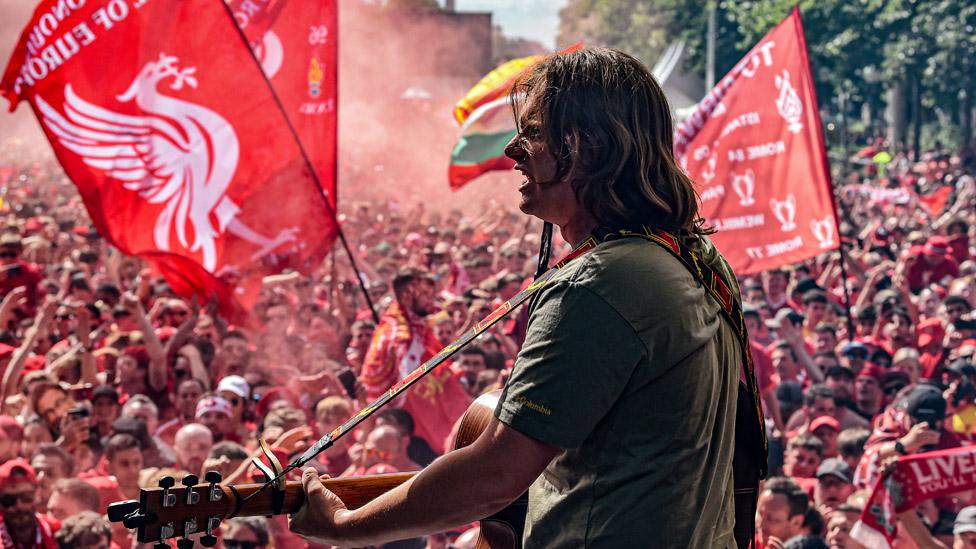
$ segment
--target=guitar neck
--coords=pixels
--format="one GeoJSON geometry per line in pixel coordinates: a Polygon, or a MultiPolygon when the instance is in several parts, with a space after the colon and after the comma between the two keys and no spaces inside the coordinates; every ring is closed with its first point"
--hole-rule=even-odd
{"type": "MultiPolygon", "coordinates": [[[[337,495],[349,509],[356,509],[412,478],[416,473],[410,472],[347,478],[329,479],[323,482],[324,486],[337,495]]],[[[272,489],[265,489],[243,505],[237,516],[269,516],[274,514],[274,495],[272,489]]],[[[300,509],[304,501],[304,489],[301,481],[288,481],[286,484],[283,504],[279,514],[292,514],[300,509]]],[[[237,500],[235,496],[242,499],[261,489],[261,483],[223,487],[228,505],[232,510],[237,500]]]]}

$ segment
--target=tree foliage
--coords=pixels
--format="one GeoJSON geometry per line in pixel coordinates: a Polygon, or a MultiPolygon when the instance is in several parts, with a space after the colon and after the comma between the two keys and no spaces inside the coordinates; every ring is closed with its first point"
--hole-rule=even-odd
{"type": "MultiPolygon", "coordinates": [[[[894,107],[912,111],[917,88],[918,121],[959,127],[967,140],[974,126],[968,115],[973,106],[976,82],[976,4],[970,0],[803,0],[799,2],[821,107],[829,111],[844,105],[848,115],[857,114],[863,106],[877,118],[886,104],[886,91],[899,86],[906,91],[907,103],[894,107]]],[[[686,0],[654,0],[640,3],[629,0],[570,0],[560,14],[559,43],[564,44],[582,38],[588,43],[620,48],[641,58],[645,63],[653,64],[671,41],[685,40],[690,56],[686,69],[704,74],[707,20],[707,2],[686,0]]],[[[791,11],[797,0],[721,0],[716,2],[716,78],[720,78],[754,45],[791,11]]]]}

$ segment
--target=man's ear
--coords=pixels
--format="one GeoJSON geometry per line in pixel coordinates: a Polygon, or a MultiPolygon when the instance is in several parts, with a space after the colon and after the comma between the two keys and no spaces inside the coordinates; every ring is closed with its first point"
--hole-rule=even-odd
{"type": "Polygon", "coordinates": [[[805,518],[804,514],[799,514],[789,518],[788,520],[792,528],[792,532],[799,532],[803,524],[804,518],[805,518]]]}

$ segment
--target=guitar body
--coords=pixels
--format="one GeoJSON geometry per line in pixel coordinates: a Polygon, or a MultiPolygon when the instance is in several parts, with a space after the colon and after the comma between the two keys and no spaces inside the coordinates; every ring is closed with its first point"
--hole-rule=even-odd
{"type": "MultiPolygon", "coordinates": [[[[527,493],[523,493],[520,497],[507,507],[495,514],[480,521],[480,532],[476,549],[521,549],[528,500],[527,493]]],[[[472,444],[485,430],[492,419],[501,391],[495,390],[482,395],[471,404],[461,419],[454,441],[453,449],[458,449],[472,444]]]]}
{"type": "MultiPolygon", "coordinates": [[[[216,533],[221,520],[241,516],[265,516],[296,513],[304,503],[304,490],[301,481],[287,481],[282,490],[262,489],[263,484],[219,485],[219,476],[212,472],[205,475],[209,484],[199,483],[193,474],[183,479],[182,486],[177,486],[172,476],[160,480],[160,487],[140,490],[140,499],[114,503],[108,507],[110,521],[121,522],[128,528],[136,530],[136,539],[141,543],[158,542],[182,537],[181,543],[191,541],[188,536],[200,537],[201,544],[210,548],[217,543],[216,533]]],[[[527,507],[527,493],[501,511],[480,521],[480,533],[476,548],[481,549],[520,549],[527,507]]],[[[324,485],[333,492],[351,509],[362,507],[375,498],[409,480],[416,473],[395,473],[324,480],[324,485]]],[[[472,403],[460,421],[452,450],[472,444],[491,422],[501,391],[492,391],[481,396],[472,403]]]]}

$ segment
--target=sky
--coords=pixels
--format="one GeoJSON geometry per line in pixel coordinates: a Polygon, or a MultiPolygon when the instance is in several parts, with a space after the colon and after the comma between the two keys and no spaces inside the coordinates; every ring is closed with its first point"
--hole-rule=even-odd
{"type": "Polygon", "coordinates": [[[565,4],[567,0],[456,0],[456,10],[461,11],[491,11],[493,15],[493,23],[500,25],[507,36],[528,38],[538,40],[548,47],[553,49],[558,26],[558,12],[565,4]]]}

